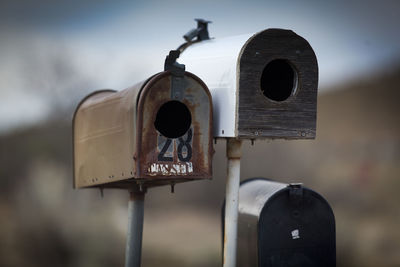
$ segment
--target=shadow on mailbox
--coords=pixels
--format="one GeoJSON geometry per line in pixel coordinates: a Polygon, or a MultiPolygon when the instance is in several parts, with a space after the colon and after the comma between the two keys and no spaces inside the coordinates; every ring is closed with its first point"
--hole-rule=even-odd
{"type": "Polygon", "coordinates": [[[73,125],[74,169],[74,187],[100,187],[127,188],[137,184],[142,184],[147,187],[182,182],[190,180],[206,178],[210,179],[212,175],[212,107],[211,96],[205,84],[196,76],[186,71],[177,90],[173,85],[173,78],[170,72],[166,71],[155,75],[146,81],[119,92],[108,90],[94,92],[82,100],[75,111],[73,125]]]}
{"type": "Polygon", "coordinates": [[[244,181],[240,186],[239,193],[238,241],[237,252],[237,267],[258,267],[305,266],[309,267],[318,266],[332,267],[336,265],[335,221],[333,212],[326,200],[317,193],[298,184],[285,184],[276,182],[263,178],[255,178],[244,181]]]}

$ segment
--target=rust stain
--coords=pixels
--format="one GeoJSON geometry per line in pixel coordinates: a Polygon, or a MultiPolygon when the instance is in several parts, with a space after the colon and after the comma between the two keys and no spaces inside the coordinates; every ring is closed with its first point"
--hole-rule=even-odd
{"type": "MultiPolygon", "coordinates": [[[[171,82],[169,73],[163,73],[154,81],[150,81],[149,85],[144,88],[138,108],[138,128],[142,127],[142,132],[138,134],[138,148],[141,154],[138,162],[139,178],[148,179],[152,178],[151,183],[168,178],[172,182],[205,178],[211,178],[212,174],[212,147],[212,110],[209,111],[210,115],[206,120],[197,116],[204,107],[204,103],[199,103],[199,97],[196,98],[196,94],[203,93],[209,94],[208,89],[205,89],[197,77],[193,76],[186,77],[189,83],[195,86],[189,86],[190,90],[186,90],[181,101],[189,110],[192,116],[192,123],[189,129],[192,129],[192,138],[191,142],[192,150],[192,156],[189,162],[184,162],[180,161],[177,154],[178,138],[172,139],[171,144],[173,152],[172,160],[167,162],[159,161],[157,157],[160,152],[158,148],[158,138],[160,134],[154,127],[155,116],[160,107],[165,103],[171,100],[171,82]],[[211,147],[207,152],[207,156],[204,152],[204,144],[211,147]],[[191,99],[184,98],[187,93],[191,99]],[[206,121],[207,125],[204,125],[206,121]]],[[[213,108],[211,101],[205,105],[209,109],[213,108]]]]}

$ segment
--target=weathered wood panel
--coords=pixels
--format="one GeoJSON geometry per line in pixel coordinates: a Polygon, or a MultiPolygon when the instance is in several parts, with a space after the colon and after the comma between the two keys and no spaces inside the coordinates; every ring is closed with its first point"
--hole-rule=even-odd
{"type": "Polygon", "coordinates": [[[290,30],[274,29],[268,29],[252,37],[244,46],[238,59],[238,110],[237,133],[240,138],[272,138],[295,139],[314,139],[316,132],[316,118],[318,75],[318,67],[315,53],[307,41],[290,30]],[[261,88],[261,77],[267,64],[276,59],[283,59],[292,66],[297,76],[297,87],[285,101],[274,101],[265,96],[261,88]]]}

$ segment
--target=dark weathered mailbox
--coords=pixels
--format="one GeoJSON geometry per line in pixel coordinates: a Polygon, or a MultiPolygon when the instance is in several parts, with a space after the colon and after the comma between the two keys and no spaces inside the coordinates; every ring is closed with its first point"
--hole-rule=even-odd
{"type": "Polygon", "coordinates": [[[255,178],[243,182],[240,187],[239,194],[238,244],[237,249],[237,267],[248,267],[312,266],[322,266],[327,267],[336,266],[335,221],[333,212],[326,200],[315,192],[298,184],[285,184],[272,181],[262,178],[255,178]]]}
{"type": "Polygon", "coordinates": [[[187,181],[196,179],[211,178],[212,174],[212,107],[211,96],[205,84],[196,76],[186,71],[182,77],[178,78],[167,71],[158,74],[137,85],[119,92],[108,90],[94,92],[81,101],[76,110],[73,123],[74,169],[74,184],[76,188],[96,186],[126,188],[138,183],[146,187],[187,181]]]}

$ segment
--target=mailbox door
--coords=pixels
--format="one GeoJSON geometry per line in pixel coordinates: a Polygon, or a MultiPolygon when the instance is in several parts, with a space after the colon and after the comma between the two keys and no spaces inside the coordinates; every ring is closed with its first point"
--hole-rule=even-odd
{"type": "Polygon", "coordinates": [[[288,186],[271,197],[265,205],[260,215],[258,226],[259,238],[258,243],[259,267],[298,266],[322,266],[331,267],[336,266],[335,227],[335,222],[334,215],[329,205],[320,195],[309,189],[305,188],[302,189],[302,196],[291,196],[291,190],[288,186]]]}
{"type": "Polygon", "coordinates": [[[290,30],[274,29],[268,29],[257,34],[250,38],[243,47],[239,57],[238,71],[239,75],[238,80],[238,115],[237,130],[239,138],[260,138],[315,139],[318,77],[318,65],[314,51],[307,41],[290,30]]]}
{"type": "Polygon", "coordinates": [[[212,172],[212,156],[213,152],[212,141],[212,107],[211,96],[205,84],[193,74],[186,72],[182,80],[176,82],[170,72],[163,72],[153,77],[142,90],[138,104],[137,151],[136,159],[137,163],[137,178],[144,179],[146,183],[153,183],[157,184],[181,182],[189,180],[204,178],[211,178],[212,172]],[[181,84],[180,88],[175,88],[175,84],[181,84]]]}
{"type": "Polygon", "coordinates": [[[237,256],[237,266],[245,267],[318,266],[335,266],[336,262],[335,233],[335,222],[334,215],[328,203],[317,193],[309,189],[295,184],[289,185],[262,178],[253,178],[242,182],[239,191],[238,243],[237,256]]]}

